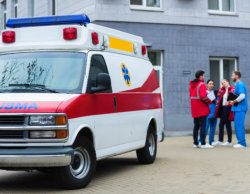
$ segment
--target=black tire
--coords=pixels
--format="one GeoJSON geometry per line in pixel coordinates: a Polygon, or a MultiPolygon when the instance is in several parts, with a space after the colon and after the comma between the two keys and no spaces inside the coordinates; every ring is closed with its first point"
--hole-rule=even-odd
{"type": "Polygon", "coordinates": [[[88,185],[89,183],[92,179],[94,175],[96,168],[96,155],[94,147],[92,143],[89,139],[85,137],[80,137],[82,138],[77,139],[73,146],[75,151],[74,152],[74,158],[71,165],[70,166],[62,167],[59,168],[58,171],[59,178],[61,179],[63,187],[67,189],[75,189],[82,188],[88,185]]]}
{"type": "Polygon", "coordinates": [[[148,129],[146,140],[146,142],[144,148],[142,148],[136,151],[137,157],[140,163],[143,164],[151,164],[155,161],[157,150],[157,138],[153,125],[150,125],[148,129]]]}

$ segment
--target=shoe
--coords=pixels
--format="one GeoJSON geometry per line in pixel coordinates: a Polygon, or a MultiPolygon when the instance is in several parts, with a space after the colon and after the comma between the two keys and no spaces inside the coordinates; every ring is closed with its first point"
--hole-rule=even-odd
{"type": "Polygon", "coordinates": [[[204,149],[209,149],[214,147],[208,144],[204,144],[206,145],[201,145],[201,148],[204,149]]]}
{"type": "Polygon", "coordinates": [[[240,145],[242,144],[236,144],[232,147],[237,148],[245,148],[247,147],[240,145]]]}
{"type": "Polygon", "coordinates": [[[193,144],[193,148],[199,148],[199,145],[193,144]]]}
{"type": "Polygon", "coordinates": [[[228,142],[226,142],[221,145],[223,146],[232,146],[232,143],[228,142]]]}
{"type": "Polygon", "coordinates": [[[201,147],[201,142],[199,142],[198,146],[201,147]]]}
{"type": "Polygon", "coordinates": [[[220,146],[224,143],[222,142],[218,141],[214,143],[214,146],[220,146]]]}
{"type": "Polygon", "coordinates": [[[215,146],[215,142],[213,142],[209,145],[215,146]]]}

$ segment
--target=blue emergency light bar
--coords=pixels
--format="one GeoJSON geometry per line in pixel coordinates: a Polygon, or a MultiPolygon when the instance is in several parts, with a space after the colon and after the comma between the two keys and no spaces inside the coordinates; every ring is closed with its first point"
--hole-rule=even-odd
{"type": "Polygon", "coordinates": [[[80,14],[82,15],[73,15],[55,16],[40,17],[26,18],[21,18],[9,19],[7,22],[6,26],[12,28],[26,27],[37,26],[57,25],[72,24],[89,24],[90,22],[90,20],[88,16],[84,14],[80,14]]]}

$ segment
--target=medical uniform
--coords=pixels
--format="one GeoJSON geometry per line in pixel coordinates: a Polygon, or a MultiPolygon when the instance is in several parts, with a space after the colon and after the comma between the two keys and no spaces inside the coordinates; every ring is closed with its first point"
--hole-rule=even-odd
{"type": "Polygon", "coordinates": [[[234,123],[236,136],[239,144],[246,147],[245,132],[245,117],[247,110],[248,112],[247,94],[246,88],[245,84],[241,81],[238,81],[235,87],[235,94],[239,95],[244,93],[245,97],[242,101],[241,100],[237,106],[232,106],[232,110],[234,113],[234,123]]]}
{"type": "MultiPolygon", "coordinates": [[[[216,102],[215,104],[214,102],[209,105],[210,113],[207,117],[206,121],[205,136],[206,134],[205,138],[207,136],[208,130],[210,126],[209,139],[209,144],[212,144],[213,141],[214,143],[215,129],[216,131],[217,119],[215,116],[216,106],[216,102]]],[[[207,94],[211,93],[210,92],[214,92],[213,90],[211,91],[207,91],[207,94]]],[[[200,138],[199,141],[200,143],[200,138]]]]}

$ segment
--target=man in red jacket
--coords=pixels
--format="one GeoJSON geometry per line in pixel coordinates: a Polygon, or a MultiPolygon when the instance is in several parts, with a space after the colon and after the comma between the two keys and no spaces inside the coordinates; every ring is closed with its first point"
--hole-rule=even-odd
{"type": "Polygon", "coordinates": [[[198,132],[200,129],[201,144],[201,148],[213,148],[213,146],[206,144],[205,140],[205,136],[206,118],[210,113],[209,106],[212,102],[211,101],[207,96],[207,91],[206,86],[204,83],[205,72],[201,70],[198,70],[195,75],[196,79],[192,81],[190,81],[190,90],[191,108],[192,116],[194,119],[194,124],[193,135],[194,143],[193,148],[198,148],[199,147],[198,142],[198,132]]]}

